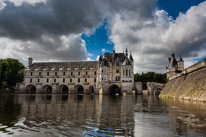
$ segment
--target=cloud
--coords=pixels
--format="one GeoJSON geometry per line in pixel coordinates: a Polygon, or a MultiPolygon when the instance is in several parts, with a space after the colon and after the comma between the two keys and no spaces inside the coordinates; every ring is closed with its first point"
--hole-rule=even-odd
{"type": "Polygon", "coordinates": [[[80,39],[79,35],[71,35],[67,36],[66,35],[59,37],[54,39],[54,38],[46,36],[41,36],[43,37],[40,42],[39,40],[38,42],[34,41],[27,41],[15,40],[7,38],[0,38],[0,52],[3,54],[0,54],[0,58],[16,58],[24,60],[27,60],[28,57],[33,57],[35,62],[36,61],[56,61],[81,60],[86,59],[87,52],[86,49],[85,41],[81,39],[80,39]],[[58,45],[58,46],[55,45],[59,44],[58,45]]]}
{"type": "Polygon", "coordinates": [[[108,52],[108,49],[107,51],[104,47],[101,51],[102,53],[107,52],[108,52]]]}
{"type": "Polygon", "coordinates": [[[94,55],[90,53],[86,54],[90,57],[92,57],[94,55]]]}
{"type": "MultiPolygon", "coordinates": [[[[180,13],[176,20],[169,16],[167,12],[156,8],[157,0],[129,0],[106,0],[102,1],[98,0],[85,0],[81,1],[71,0],[61,0],[61,2],[54,0],[6,0],[0,0],[0,58],[12,57],[24,60],[31,56],[36,60],[54,61],[55,60],[89,60],[91,56],[91,53],[87,53],[85,41],[80,38],[82,33],[90,34],[104,22],[105,18],[107,18],[109,22],[108,28],[110,41],[115,44],[115,50],[122,52],[126,47],[132,52],[135,62],[135,72],[149,71],[164,72],[167,61],[167,57],[174,51],[177,55],[181,53],[186,62],[187,65],[193,63],[192,58],[197,58],[206,53],[206,2],[202,2],[200,5],[192,7],[184,14],[180,13]]],[[[102,49],[104,53],[108,50],[102,49]]]]}
{"type": "Polygon", "coordinates": [[[170,17],[166,11],[156,9],[153,13],[153,17],[145,19],[140,19],[138,15],[134,16],[134,14],[127,13],[121,14],[116,14],[110,21],[110,26],[111,32],[110,39],[115,45],[115,49],[120,52],[126,47],[132,51],[135,62],[135,72],[143,72],[152,71],[161,72],[165,72],[165,67],[167,64],[167,57],[174,51],[177,55],[181,54],[185,58],[185,62],[186,66],[195,62],[190,59],[200,57],[200,52],[205,54],[206,52],[206,2],[202,2],[200,5],[192,7],[184,14],[180,13],[176,20],[170,17]]]}
{"type": "Polygon", "coordinates": [[[72,0],[61,0],[61,2],[54,0],[6,0],[0,0],[0,39],[4,40],[0,42],[3,43],[5,48],[1,48],[5,53],[0,55],[1,58],[10,57],[14,56],[21,59],[26,60],[27,57],[32,56],[36,60],[69,60],[86,59],[87,55],[86,46],[84,41],[80,37],[82,33],[88,34],[92,32],[99,26],[103,23],[104,19],[108,17],[109,18],[117,13],[132,12],[132,10],[136,10],[136,12],[140,12],[141,18],[148,18],[150,15],[152,9],[148,7],[154,7],[156,0],[145,0],[145,3],[138,0],[132,0],[128,2],[124,0],[103,0],[105,1],[89,0],[80,1],[72,0]]]}

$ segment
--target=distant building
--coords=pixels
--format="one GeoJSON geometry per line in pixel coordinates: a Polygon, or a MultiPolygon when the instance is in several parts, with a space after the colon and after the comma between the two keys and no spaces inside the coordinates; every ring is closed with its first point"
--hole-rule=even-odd
{"type": "Polygon", "coordinates": [[[31,58],[28,59],[28,68],[25,69],[24,74],[24,79],[23,83],[17,83],[17,89],[16,93],[35,93],[39,94],[46,93],[52,94],[50,93],[75,93],[90,94],[94,93],[99,94],[115,94],[117,93],[122,94],[123,92],[130,93],[132,92],[134,85],[134,61],[132,55],[128,56],[128,52],[126,48],[126,53],[115,53],[115,50],[113,50],[113,53],[105,53],[103,57],[101,54],[98,61],[91,61],[69,62],[45,62],[33,63],[33,59],[31,58]]]}
{"type": "Polygon", "coordinates": [[[178,61],[176,60],[175,55],[173,52],[172,57],[169,57],[168,60],[168,67],[167,65],[166,70],[167,78],[169,79],[177,74],[182,73],[184,70],[184,61],[180,55],[180,57],[178,61]]]}

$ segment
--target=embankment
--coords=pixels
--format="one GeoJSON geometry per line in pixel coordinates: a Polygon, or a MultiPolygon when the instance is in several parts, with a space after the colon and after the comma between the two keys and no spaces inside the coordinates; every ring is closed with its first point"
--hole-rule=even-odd
{"type": "Polygon", "coordinates": [[[167,83],[165,87],[162,91],[160,95],[160,97],[174,98],[181,99],[197,101],[202,101],[206,102],[206,67],[199,69],[190,73],[186,74],[171,80],[167,83]]]}

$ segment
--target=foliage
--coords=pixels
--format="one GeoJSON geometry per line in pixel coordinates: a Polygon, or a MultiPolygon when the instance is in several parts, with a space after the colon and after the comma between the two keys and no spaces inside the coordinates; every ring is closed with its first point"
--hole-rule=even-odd
{"type": "Polygon", "coordinates": [[[23,75],[24,69],[24,65],[21,63],[16,59],[13,59],[10,58],[6,59],[1,59],[0,62],[0,89],[7,89],[12,87],[16,85],[17,82],[19,82],[23,81],[23,75]]]}
{"type": "Polygon", "coordinates": [[[163,74],[152,72],[149,72],[145,73],[141,73],[143,74],[136,73],[134,76],[134,81],[137,82],[144,82],[142,83],[150,82],[165,83],[167,82],[166,74],[165,73],[163,74]]]}

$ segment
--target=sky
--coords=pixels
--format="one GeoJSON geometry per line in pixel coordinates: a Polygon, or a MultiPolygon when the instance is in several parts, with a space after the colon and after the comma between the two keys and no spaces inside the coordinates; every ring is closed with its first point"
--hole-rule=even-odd
{"type": "Polygon", "coordinates": [[[133,56],[135,63],[134,65],[135,73],[147,72],[152,71],[160,73],[165,73],[165,68],[167,64],[167,58],[174,52],[178,60],[180,54],[185,62],[185,68],[206,57],[206,1],[200,0],[111,0],[86,0],[82,1],[72,0],[63,0],[59,1],[53,0],[0,0],[0,58],[16,58],[26,65],[28,57],[33,57],[34,61],[61,61],[92,60],[97,60],[99,55],[114,50],[121,52],[127,48],[133,56]]]}

